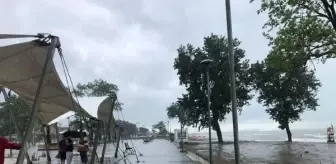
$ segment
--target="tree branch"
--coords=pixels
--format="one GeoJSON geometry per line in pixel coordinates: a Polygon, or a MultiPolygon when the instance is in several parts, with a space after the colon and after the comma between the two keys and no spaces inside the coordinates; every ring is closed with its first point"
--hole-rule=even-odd
{"type": "Polygon", "coordinates": [[[298,4],[297,2],[298,6],[303,6],[301,7],[308,9],[306,10],[311,10],[315,12],[318,16],[326,18],[329,20],[331,19],[328,17],[328,15],[322,13],[315,9],[314,8],[302,3],[298,2],[298,4]]]}

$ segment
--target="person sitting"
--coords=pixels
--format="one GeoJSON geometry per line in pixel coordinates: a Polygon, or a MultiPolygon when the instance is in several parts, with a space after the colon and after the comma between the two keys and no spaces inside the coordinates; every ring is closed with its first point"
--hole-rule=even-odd
{"type": "Polygon", "coordinates": [[[8,139],[4,138],[5,137],[0,137],[0,164],[4,164],[5,149],[14,149],[18,150],[22,147],[21,146],[20,144],[12,143],[14,142],[9,142],[8,139]]]}

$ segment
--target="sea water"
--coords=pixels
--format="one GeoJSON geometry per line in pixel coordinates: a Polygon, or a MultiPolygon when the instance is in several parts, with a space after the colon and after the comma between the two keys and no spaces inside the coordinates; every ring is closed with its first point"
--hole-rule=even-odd
{"type": "MultiPolygon", "coordinates": [[[[285,130],[262,131],[260,130],[251,130],[247,131],[246,130],[242,131],[239,131],[239,140],[242,141],[283,141],[287,140],[287,135],[285,130]]],[[[323,143],[327,142],[327,133],[326,129],[307,129],[303,130],[291,130],[292,134],[292,140],[295,142],[319,142],[323,143]]],[[[226,141],[233,141],[233,132],[222,132],[223,140],[226,141]]],[[[188,137],[195,136],[200,136],[200,138],[202,138],[206,140],[208,137],[208,133],[193,133],[188,135],[190,136],[188,137]]],[[[212,140],[216,141],[217,139],[217,135],[216,133],[212,133],[212,140]]]]}

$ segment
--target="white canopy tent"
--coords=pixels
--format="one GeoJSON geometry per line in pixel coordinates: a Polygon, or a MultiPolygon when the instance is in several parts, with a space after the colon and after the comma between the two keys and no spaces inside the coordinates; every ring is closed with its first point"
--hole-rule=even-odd
{"type": "MultiPolygon", "coordinates": [[[[97,114],[99,120],[103,121],[106,126],[107,124],[109,119],[109,115],[111,111],[111,107],[114,102],[113,98],[109,97],[106,97],[100,104],[98,107],[97,114]]],[[[113,112],[112,115],[111,119],[112,125],[113,128],[115,124],[115,118],[113,116],[113,112]]]]}
{"type": "MultiPolygon", "coordinates": [[[[30,105],[33,104],[46,57],[47,52],[50,45],[38,39],[31,41],[12,45],[0,47],[0,85],[1,85],[12,90],[30,105]]],[[[84,116],[91,117],[72,97],[68,90],[64,86],[56,70],[53,62],[51,62],[49,72],[46,73],[47,81],[45,82],[43,91],[40,96],[40,102],[38,107],[38,117],[43,124],[47,124],[56,118],[70,111],[78,112],[84,116]]],[[[0,34],[0,38],[3,38],[0,34]]]]}
{"type": "Polygon", "coordinates": [[[51,121],[64,114],[70,111],[73,111],[82,116],[91,117],[73,98],[70,92],[65,87],[59,77],[54,65],[53,58],[56,48],[61,52],[59,38],[56,36],[42,34],[34,35],[26,35],[0,34],[0,39],[27,38],[32,37],[39,38],[34,40],[27,42],[0,47],[0,85],[14,91],[20,98],[24,100],[32,107],[31,114],[26,126],[25,134],[23,134],[16,125],[16,130],[22,140],[23,145],[20,149],[17,159],[16,164],[23,164],[24,155],[29,162],[29,156],[27,153],[27,142],[32,133],[35,122],[35,117],[37,116],[42,124],[46,125],[51,121]]]}

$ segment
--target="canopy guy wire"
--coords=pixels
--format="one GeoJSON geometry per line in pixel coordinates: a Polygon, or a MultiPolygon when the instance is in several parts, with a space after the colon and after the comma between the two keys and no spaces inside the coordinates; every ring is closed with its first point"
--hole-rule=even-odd
{"type": "Polygon", "coordinates": [[[65,60],[62,49],[61,48],[59,44],[59,47],[57,47],[60,57],[64,73],[65,76],[68,89],[69,92],[71,96],[71,101],[73,108],[75,112],[75,115],[79,117],[80,123],[80,131],[81,137],[82,139],[83,122],[87,123],[87,119],[86,121],[85,118],[81,110],[80,109],[76,109],[74,101],[72,97],[73,93],[76,100],[77,104],[80,104],[79,101],[78,97],[76,93],[75,91],[74,93],[75,88],[73,84],[72,77],[71,79],[70,73],[65,60]],[[71,91],[72,88],[72,93],[71,91]],[[70,85],[71,83],[71,87],[70,85]]]}
{"type": "MultiPolygon", "coordinates": [[[[128,155],[125,155],[126,153],[125,149],[124,151],[119,147],[118,146],[118,150],[119,156],[121,154],[122,155],[123,153],[123,158],[121,159],[126,159],[130,162],[128,158],[128,155]],[[120,152],[121,150],[122,154],[120,152]]],[[[118,120],[120,120],[119,113],[117,110],[117,114],[118,120]]],[[[122,143],[125,143],[123,141],[122,139],[122,143]]],[[[119,126],[121,126],[120,124],[119,126]]],[[[118,132],[120,133],[122,132],[118,132]]],[[[118,134],[120,135],[122,134],[118,134]]],[[[115,131],[116,133],[116,130],[115,131]]]]}
{"type": "Polygon", "coordinates": [[[83,123],[83,121],[86,121],[84,116],[80,109],[76,109],[74,101],[72,97],[73,93],[77,103],[78,105],[79,103],[78,97],[76,93],[77,92],[71,92],[71,87],[73,91],[75,90],[72,79],[70,75],[70,73],[66,63],[65,60],[64,56],[62,52],[63,52],[59,44],[59,47],[57,47],[60,57],[64,73],[67,85],[67,90],[68,88],[69,93],[71,96],[71,101],[73,108],[75,112],[75,115],[79,117],[80,123],[80,134],[82,139],[83,123]],[[70,85],[71,83],[71,86],[70,85]]]}
{"type": "MultiPolygon", "coordinates": [[[[74,87],[72,83],[71,77],[64,58],[61,47],[57,47],[59,55],[60,55],[61,62],[62,64],[63,70],[65,77],[67,85],[68,88],[67,88],[70,94],[71,96],[72,94],[69,81],[70,79],[72,86],[72,90],[74,90],[74,87]]],[[[75,104],[72,98],[71,100],[72,104],[76,114],[78,112],[76,108],[75,109],[75,104]]],[[[78,97],[77,99],[76,93],[74,93],[77,103],[79,104],[78,97]]]]}
{"type": "MultiPolygon", "coordinates": [[[[130,141],[132,145],[140,155],[141,156],[142,155],[133,142],[133,141],[131,138],[130,141]]],[[[123,111],[120,111],[123,121],[125,122],[124,116],[122,112],[123,111]]],[[[119,118],[119,113],[118,116],[119,118]]],[[[119,112],[119,111],[118,110],[118,112],[119,112]]]]}

